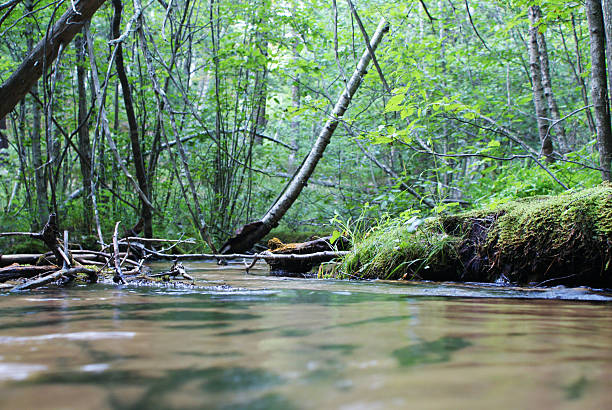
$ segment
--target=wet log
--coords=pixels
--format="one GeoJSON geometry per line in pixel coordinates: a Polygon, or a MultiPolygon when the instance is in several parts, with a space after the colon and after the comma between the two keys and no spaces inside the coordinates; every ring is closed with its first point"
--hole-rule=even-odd
{"type": "Polygon", "coordinates": [[[34,277],[41,274],[58,269],[58,267],[54,265],[34,266],[29,265],[29,266],[12,265],[0,269],[0,282],[5,282],[9,280],[13,280],[23,278],[29,278],[34,277]]]}
{"type": "Polygon", "coordinates": [[[37,264],[40,259],[45,254],[15,254],[13,255],[0,255],[0,267],[4,267],[9,266],[15,264],[21,264],[19,265],[26,264],[33,265],[37,264]]]}
{"type": "Polygon", "coordinates": [[[10,292],[15,292],[33,289],[43,286],[48,283],[52,282],[59,279],[63,276],[70,277],[79,273],[86,273],[89,277],[91,281],[95,282],[97,278],[97,273],[90,269],[82,267],[74,267],[76,268],[63,269],[56,271],[49,272],[49,274],[40,278],[36,279],[14,287],[10,292]]]}
{"type": "Polygon", "coordinates": [[[291,257],[285,258],[268,258],[266,261],[270,267],[270,274],[278,276],[300,276],[305,273],[311,271],[314,266],[323,262],[327,262],[341,256],[337,251],[343,251],[349,249],[350,245],[350,241],[346,238],[341,236],[335,240],[333,245],[331,236],[328,236],[301,243],[294,243],[284,244],[279,239],[274,238],[268,241],[269,253],[274,256],[288,255],[291,257]]]}

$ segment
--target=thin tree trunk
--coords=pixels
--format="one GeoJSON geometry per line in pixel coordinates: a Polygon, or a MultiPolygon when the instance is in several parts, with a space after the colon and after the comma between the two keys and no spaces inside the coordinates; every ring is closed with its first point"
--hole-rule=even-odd
{"type": "MultiPolygon", "coordinates": [[[[194,202],[193,207],[189,206],[189,208],[192,213],[193,223],[197,228],[201,237],[209,246],[214,253],[218,253],[208,233],[208,228],[202,216],[202,210],[195,186],[188,164],[188,159],[184,148],[180,140],[179,132],[172,107],[166,93],[161,89],[160,84],[153,65],[153,59],[147,45],[147,41],[145,33],[145,22],[142,13],[142,8],[140,0],[134,0],[134,9],[138,16],[138,21],[139,25],[137,29],[141,48],[144,55],[148,73],[149,73],[155,93],[158,109],[166,108],[170,121],[171,127],[179,154],[184,172],[188,182],[190,191],[194,202]]],[[[163,127],[162,123],[162,132],[164,132],[163,127]]],[[[182,182],[180,187],[183,189],[182,182]]]]}
{"type": "Polygon", "coordinates": [[[256,37],[257,46],[264,57],[265,60],[261,68],[257,73],[257,77],[255,95],[256,112],[255,119],[255,123],[253,129],[254,133],[253,135],[255,143],[260,144],[262,143],[263,139],[257,135],[264,132],[267,124],[266,113],[266,109],[268,89],[267,85],[268,79],[268,42],[261,30],[257,30],[256,37]]]}
{"type": "MultiPolygon", "coordinates": [[[[47,193],[47,186],[45,178],[42,156],[41,139],[41,112],[37,103],[33,100],[32,105],[32,122],[31,133],[32,155],[32,165],[34,169],[36,193],[37,219],[35,224],[36,228],[43,226],[47,219],[49,213],[47,193]]],[[[32,52],[34,46],[33,41],[33,29],[32,24],[28,24],[26,30],[28,54],[32,52]]],[[[36,81],[31,88],[31,95],[38,96],[38,81],[36,81]]],[[[26,12],[31,12],[33,7],[32,0],[26,1],[26,12]]]]}
{"type": "Polygon", "coordinates": [[[32,49],[19,67],[0,88],[0,118],[4,118],[29,91],[43,74],[43,69],[47,70],[52,64],[61,48],[66,46],[106,0],[80,0],[69,5],[67,10],[53,26],[45,37],[32,49]]]}
{"type": "MultiPolygon", "coordinates": [[[[288,160],[288,172],[294,172],[296,167],[295,163],[296,155],[299,149],[299,140],[300,142],[299,134],[300,124],[297,114],[292,119],[290,125],[292,136],[292,145],[294,149],[290,152],[288,160]]],[[[292,106],[295,111],[299,110],[301,104],[300,95],[300,75],[297,69],[294,75],[296,77],[292,83],[292,106]]],[[[297,34],[294,34],[293,47],[293,61],[297,63],[299,57],[298,46],[299,38],[297,34]]]]}
{"type": "MultiPolygon", "coordinates": [[[[129,129],[129,133],[136,176],[140,189],[150,202],[150,198],[140,141],[137,121],[133,105],[132,95],[128,79],[125,70],[124,64],[122,42],[117,43],[117,49],[115,61],[117,72],[121,85],[123,97],[129,129]]],[[[141,215],[144,225],[143,229],[145,238],[153,238],[152,221],[152,214],[151,209],[141,197],[141,215]]],[[[121,15],[122,7],[121,0],[113,0],[114,12],[112,25],[113,37],[118,39],[121,35],[120,31],[121,15]]]]}
{"type": "Polygon", "coordinates": [[[538,28],[537,33],[537,41],[540,57],[540,65],[542,77],[542,83],[549,110],[553,121],[555,123],[554,127],[561,150],[566,152],[566,136],[564,127],[561,121],[561,117],[557,103],[553,93],[547,46],[545,35],[538,28]]]}
{"type": "MultiPolygon", "coordinates": [[[[121,170],[134,189],[138,194],[141,200],[147,204],[151,209],[155,209],[147,197],[141,189],[136,181],[126,168],[115,143],[110,129],[105,107],[106,92],[106,88],[102,89],[99,81],[96,62],[94,61],[95,54],[90,30],[86,30],[86,38],[92,74],[91,77],[97,105],[99,109],[99,125],[103,133],[106,137],[109,146],[115,158],[116,164],[121,170]]],[[[116,56],[117,47],[111,54],[109,62],[109,70],[116,56]]],[[[108,71],[106,80],[107,82],[110,72],[108,71]]],[[[112,182],[116,182],[115,178],[112,182]]]]}
{"type": "Polygon", "coordinates": [[[587,0],[585,4],[590,36],[590,42],[592,73],[591,90],[595,114],[595,122],[597,133],[597,139],[603,180],[610,181],[611,174],[610,171],[612,156],[612,134],[608,96],[606,72],[605,39],[603,13],[601,0],[587,0]]]}
{"type": "Polygon", "coordinates": [[[93,212],[91,197],[86,193],[91,193],[91,145],[89,135],[89,126],[87,104],[87,97],[85,85],[86,77],[86,69],[84,32],[76,36],[75,43],[77,66],[78,108],[78,144],[80,153],[79,157],[81,173],[83,180],[83,189],[85,194],[83,196],[83,223],[85,231],[88,233],[92,230],[93,212]]]}
{"type": "Polygon", "coordinates": [[[544,92],[542,83],[540,57],[537,36],[539,22],[541,14],[539,7],[535,6],[531,6],[528,10],[530,25],[529,31],[530,39],[528,46],[530,65],[530,74],[532,82],[533,96],[538,128],[538,133],[541,144],[541,150],[547,162],[554,162],[552,155],[553,149],[552,141],[548,133],[548,117],[545,102],[544,92]]]}
{"type": "Polygon", "coordinates": [[[607,65],[608,87],[609,90],[612,89],[612,0],[602,0],[602,6],[604,25],[604,29],[606,41],[606,59],[607,65]]]}
{"type": "MultiPolygon", "coordinates": [[[[351,78],[342,93],[325,125],[321,131],[310,152],[293,178],[286,187],[284,191],[260,221],[244,226],[236,237],[229,239],[221,248],[221,253],[241,252],[249,249],[276,226],[298,197],[322,156],[341,118],[346,111],[362,80],[372,56],[370,50],[365,50],[351,78]]],[[[371,40],[370,47],[372,52],[376,50],[384,35],[389,29],[389,25],[383,17],[380,22],[371,40]]]]}
{"type": "MultiPolygon", "coordinates": [[[[590,106],[586,84],[582,76],[582,60],[576,28],[574,15],[572,14],[571,20],[572,24],[572,29],[575,46],[574,49],[576,56],[576,65],[573,65],[562,28],[560,26],[560,32],[562,41],[566,50],[567,58],[572,70],[576,83],[580,87],[581,95],[585,108],[586,106],[585,113],[586,120],[590,134],[595,134],[595,127],[590,106]]],[[[572,138],[572,142],[568,141],[568,145],[574,145],[574,138],[572,138]]]]}

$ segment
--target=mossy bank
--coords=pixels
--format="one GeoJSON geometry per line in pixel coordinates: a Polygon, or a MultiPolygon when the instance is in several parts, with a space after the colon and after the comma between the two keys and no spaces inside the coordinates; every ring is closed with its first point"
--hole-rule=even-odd
{"type": "Polygon", "coordinates": [[[605,183],[594,188],[548,197],[536,197],[513,201],[492,208],[427,219],[417,226],[413,220],[397,220],[374,229],[355,243],[352,253],[345,257],[338,269],[341,275],[364,278],[452,281],[500,282],[513,284],[587,286],[612,288],[612,185],[605,183]]]}

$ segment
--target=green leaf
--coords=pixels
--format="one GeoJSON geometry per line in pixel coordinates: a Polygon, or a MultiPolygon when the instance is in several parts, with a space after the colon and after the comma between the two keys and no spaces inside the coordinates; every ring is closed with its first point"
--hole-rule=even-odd
{"type": "Polygon", "coordinates": [[[404,100],[405,96],[404,94],[399,94],[390,98],[385,108],[385,112],[399,111],[401,107],[400,103],[404,100]]]}

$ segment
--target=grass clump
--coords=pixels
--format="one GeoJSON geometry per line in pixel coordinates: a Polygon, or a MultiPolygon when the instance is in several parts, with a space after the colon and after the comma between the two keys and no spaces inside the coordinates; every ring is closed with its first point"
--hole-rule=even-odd
{"type": "Polygon", "coordinates": [[[429,223],[416,227],[408,220],[399,220],[388,223],[369,232],[362,241],[355,243],[353,250],[342,262],[341,271],[366,279],[380,278],[385,279],[429,279],[444,280],[449,279],[455,275],[457,263],[457,255],[455,251],[459,239],[448,234],[438,227],[431,227],[429,223]]]}

